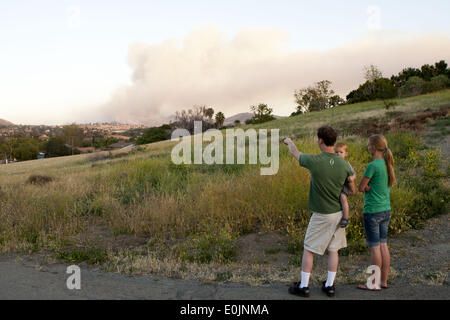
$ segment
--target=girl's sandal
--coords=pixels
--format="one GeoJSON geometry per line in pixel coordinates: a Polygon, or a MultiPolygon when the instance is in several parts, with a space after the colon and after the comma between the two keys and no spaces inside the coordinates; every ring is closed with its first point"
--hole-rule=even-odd
{"type": "Polygon", "coordinates": [[[365,284],[361,284],[357,286],[358,289],[370,291],[381,291],[381,289],[369,289],[365,284]]]}

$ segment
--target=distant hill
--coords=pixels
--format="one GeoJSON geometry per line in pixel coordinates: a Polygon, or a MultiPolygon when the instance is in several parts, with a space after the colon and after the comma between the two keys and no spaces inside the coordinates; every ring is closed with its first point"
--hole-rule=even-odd
{"type": "MultiPolygon", "coordinates": [[[[226,118],[224,122],[224,125],[233,125],[235,120],[240,120],[241,124],[245,124],[245,121],[252,118],[254,114],[249,112],[245,112],[247,113],[240,113],[226,118]]],[[[274,115],[274,117],[277,119],[284,118],[286,117],[280,116],[274,115]]]]}
{"type": "Polygon", "coordinates": [[[6,120],[2,119],[0,119],[0,127],[14,126],[14,124],[6,120]]]}

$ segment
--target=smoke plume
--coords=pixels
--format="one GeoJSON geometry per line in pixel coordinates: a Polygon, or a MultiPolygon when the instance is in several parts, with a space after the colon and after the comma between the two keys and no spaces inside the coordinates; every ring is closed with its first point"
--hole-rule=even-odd
{"type": "Polygon", "coordinates": [[[293,50],[289,48],[289,34],[281,30],[256,29],[242,30],[229,39],[226,34],[216,28],[209,27],[192,31],[181,41],[169,40],[159,44],[134,43],[129,47],[128,63],[132,71],[132,84],[118,88],[109,101],[98,110],[104,119],[122,122],[156,125],[168,122],[177,110],[190,108],[195,105],[204,105],[213,107],[216,112],[221,111],[227,116],[242,112],[248,112],[251,105],[267,102],[277,115],[287,115],[295,110],[294,90],[311,85],[315,82],[326,79],[332,81],[332,88],[343,97],[363,82],[363,66],[371,64],[377,65],[386,77],[396,74],[406,67],[419,67],[423,64],[436,62],[443,59],[450,63],[450,38],[443,35],[406,36],[402,34],[384,31],[368,33],[358,41],[325,51],[293,50]]]}

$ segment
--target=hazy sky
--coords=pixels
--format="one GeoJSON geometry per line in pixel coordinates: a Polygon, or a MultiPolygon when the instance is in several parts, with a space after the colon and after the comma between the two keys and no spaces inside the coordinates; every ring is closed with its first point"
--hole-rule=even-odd
{"type": "Polygon", "coordinates": [[[112,120],[156,125],[178,110],[206,103],[230,116],[238,112],[248,112],[250,104],[269,103],[277,115],[289,115],[295,108],[292,91],[326,78],[333,81],[333,88],[343,97],[361,82],[363,65],[375,63],[387,77],[407,66],[417,66],[443,59],[450,63],[450,2],[433,0],[423,1],[293,1],[234,0],[224,1],[60,1],[0,1],[0,118],[23,124],[61,124],[73,121],[80,122],[112,120]]]}

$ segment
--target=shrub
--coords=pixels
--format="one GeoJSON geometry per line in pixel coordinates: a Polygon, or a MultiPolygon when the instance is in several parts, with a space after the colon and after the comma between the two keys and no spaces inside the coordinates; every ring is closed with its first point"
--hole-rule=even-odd
{"type": "Polygon", "coordinates": [[[275,117],[272,115],[273,109],[268,107],[267,104],[260,104],[257,106],[251,106],[250,109],[254,112],[254,116],[251,120],[251,124],[259,124],[270,121],[275,120],[275,117]]]}
{"type": "Polygon", "coordinates": [[[407,133],[389,133],[385,135],[387,140],[389,141],[389,147],[393,153],[396,161],[407,161],[412,149],[413,150],[423,150],[425,147],[419,137],[413,134],[407,133]]]}
{"type": "Polygon", "coordinates": [[[450,86],[450,81],[448,77],[444,75],[440,75],[435,77],[434,77],[429,81],[425,83],[424,89],[424,93],[429,93],[437,91],[442,90],[450,86]]]}
{"type": "Polygon", "coordinates": [[[172,130],[172,126],[166,124],[159,127],[153,127],[146,129],[143,135],[136,140],[136,145],[140,145],[145,144],[161,141],[169,139],[172,130]]]}
{"type": "Polygon", "coordinates": [[[85,162],[93,162],[102,160],[106,159],[113,158],[113,156],[111,152],[109,151],[108,153],[100,152],[95,153],[90,155],[85,158],[85,162]]]}
{"type": "Polygon", "coordinates": [[[211,232],[193,236],[176,249],[179,257],[183,260],[201,263],[209,263],[213,261],[225,263],[231,262],[236,254],[236,245],[230,232],[224,228],[218,232],[211,232]]]}
{"type": "Polygon", "coordinates": [[[95,248],[83,249],[62,250],[56,252],[56,257],[60,259],[64,260],[70,263],[75,263],[86,262],[89,264],[101,264],[107,261],[107,252],[103,249],[97,248],[93,247],[95,248]]]}
{"type": "Polygon", "coordinates": [[[395,107],[397,104],[397,102],[389,100],[383,100],[383,104],[384,104],[386,110],[388,110],[392,108],[395,109],[395,107]]]}
{"type": "Polygon", "coordinates": [[[426,83],[422,78],[415,76],[409,78],[406,82],[400,89],[400,96],[403,97],[407,97],[419,95],[423,93],[426,83]]]}
{"type": "Polygon", "coordinates": [[[382,79],[377,79],[375,82],[375,92],[374,94],[376,99],[391,99],[397,96],[397,89],[390,80],[385,78],[380,78],[382,79]]]}
{"type": "Polygon", "coordinates": [[[359,86],[358,90],[354,90],[347,95],[347,103],[351,104],[359,102],[381,99],[385,100],[393,98],[397,96],[397,88],[393,85],[392,81],[386,78],[381,78],[374,81],[368,81],[359,86]]]}
{"type": "Polygon", "coordinates": [[[32,184],[43,185],[48,183],[54,180],[55,179],[49,176],[37,175],[32,175],[27,179],[27,183],[32,184]]]}
{"type": "Polygon", "coordinates": [[[432,177],[413,177],[411,185],[418,195],[413,202],[414,210],[416,214],[411,216],[411,225],[415,228],[420,228],[426,219],[448,212],[449,195],[448,190],[439,180],[432,177]]]}
{"type": "Polygon", "coordinates": [[[121,152],[113,154],[111,151],[106,152],[97,152],[87,156],[84,160],[86,162],[94,162],[103,160],[108,159],[112,159],[124,157],[128,155],[128,153],[126,152],[121,152]]]}
{"type": "Polygon", "coordinates": [[[57,136],[55,137],[51,137],[43,146],[43,150],[41,151],[44,151],[48,157],[54,157],[70,155],[72,152],[72,150],[66,146],[64,138],[61,136],[57,136]]]}
{"type": "Polygon", "coordinates": [[[438,149],[430,149],[432,150],[427,150],[424,154],[423,158],[424,162],[424,174],[426,177],[435,178],[440,178],[443,174],[440,168],[441,158],[441,151],[438,149]]]}

